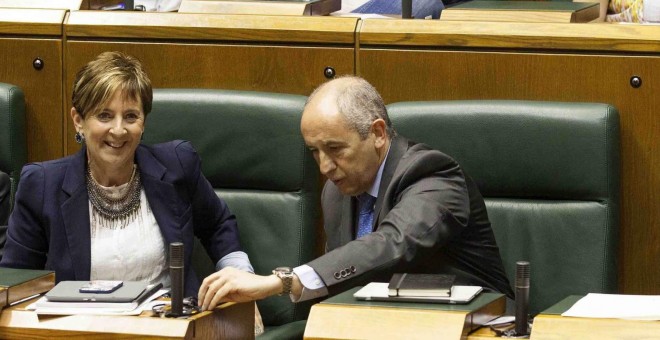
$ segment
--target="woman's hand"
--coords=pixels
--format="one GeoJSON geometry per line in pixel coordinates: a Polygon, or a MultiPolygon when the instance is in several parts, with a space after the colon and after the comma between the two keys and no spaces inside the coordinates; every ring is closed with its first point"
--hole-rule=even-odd
{"type": "Polygon", "coordinates": [[[244,302],[258,300],[280,293],[283,288],[282,282],[276,275],[263,276],[250,273],[231,267],[227,267],[206,277],[202,283],[198,295],[198,302],[203,310],[209,310],[213,309],[221,302],[244,302]]]}

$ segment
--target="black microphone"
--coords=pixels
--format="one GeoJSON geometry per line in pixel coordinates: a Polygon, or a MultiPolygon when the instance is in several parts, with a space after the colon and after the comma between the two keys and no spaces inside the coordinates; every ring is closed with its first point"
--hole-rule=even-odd
{"type": "Polygon", "coordinates": [[[530,278],[530,264],[526,261],[518,261],[516,264],[515,298],[516,309],[515,312],[515,331],[517,336],[528,335],[528,312],[529,300],[530,278]]]}
{"type": "Polygon", "coordinates": [[[171,308],[168,316],[177,317],[183,315],[183,298],[184,276],[184,247],[182,242],[170,243],[169,249],[170,255],[170,267],[169,267],[171,283],[171,308]]]}
{"type": "Polygon", "coordinates": [[[405,19],[411,19],[412,17],[412,0],[401,0],[402,2],[402,18],[405,19]]]}

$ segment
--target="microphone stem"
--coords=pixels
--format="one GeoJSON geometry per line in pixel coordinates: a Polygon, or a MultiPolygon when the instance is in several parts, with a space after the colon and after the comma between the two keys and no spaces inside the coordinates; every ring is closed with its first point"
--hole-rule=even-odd
{"type": "Polygon", "coordinates": [[[528,335],[528,313],[529,299],[530,279],[529,262],[525,261],[520,261],[516,263],[516,281],[515,302],[516,306],[515,319],[515,329],[516,335],[528,335]]]}
{"type": "Polygon", "coordinates": [[[170,265],[171,295],[171,305],[170,314],[175,317],[183,315],[183,294],[184,280],[183,251],[183,244],[180,242],[170,243],[170,265]]]}
{"type": "Polygon", "coordinates": [[[412,17],[412,0],[401,0],[402,2],[402,18],[405,19],[411,19],[412,17]]]}

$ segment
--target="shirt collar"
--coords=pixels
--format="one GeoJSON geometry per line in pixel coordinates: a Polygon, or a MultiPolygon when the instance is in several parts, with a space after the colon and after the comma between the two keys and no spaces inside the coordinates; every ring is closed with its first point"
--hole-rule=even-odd
{"type": "Polygon", "coordinates": [[[390,143],[389,147],[388,145],[388,150],[385,157],[380,165],[377,175],[371,187],[366,193],[367,193],[373,197],[377,198],[378,196],[381,181],[385,163],[386,163],[392,143],[390,143]]]}

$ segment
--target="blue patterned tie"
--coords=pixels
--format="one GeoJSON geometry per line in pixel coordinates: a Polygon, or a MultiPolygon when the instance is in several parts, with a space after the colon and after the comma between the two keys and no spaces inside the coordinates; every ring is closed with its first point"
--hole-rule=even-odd
{"type": "Polygon", "coordinates": [[[374,205],[376,198],[368,194],[364,193],[357,197],[359,202],[358,225],[357,235],[356,238],[359,238],[372,232],[373,219],[374,211],[374,205]]]}

